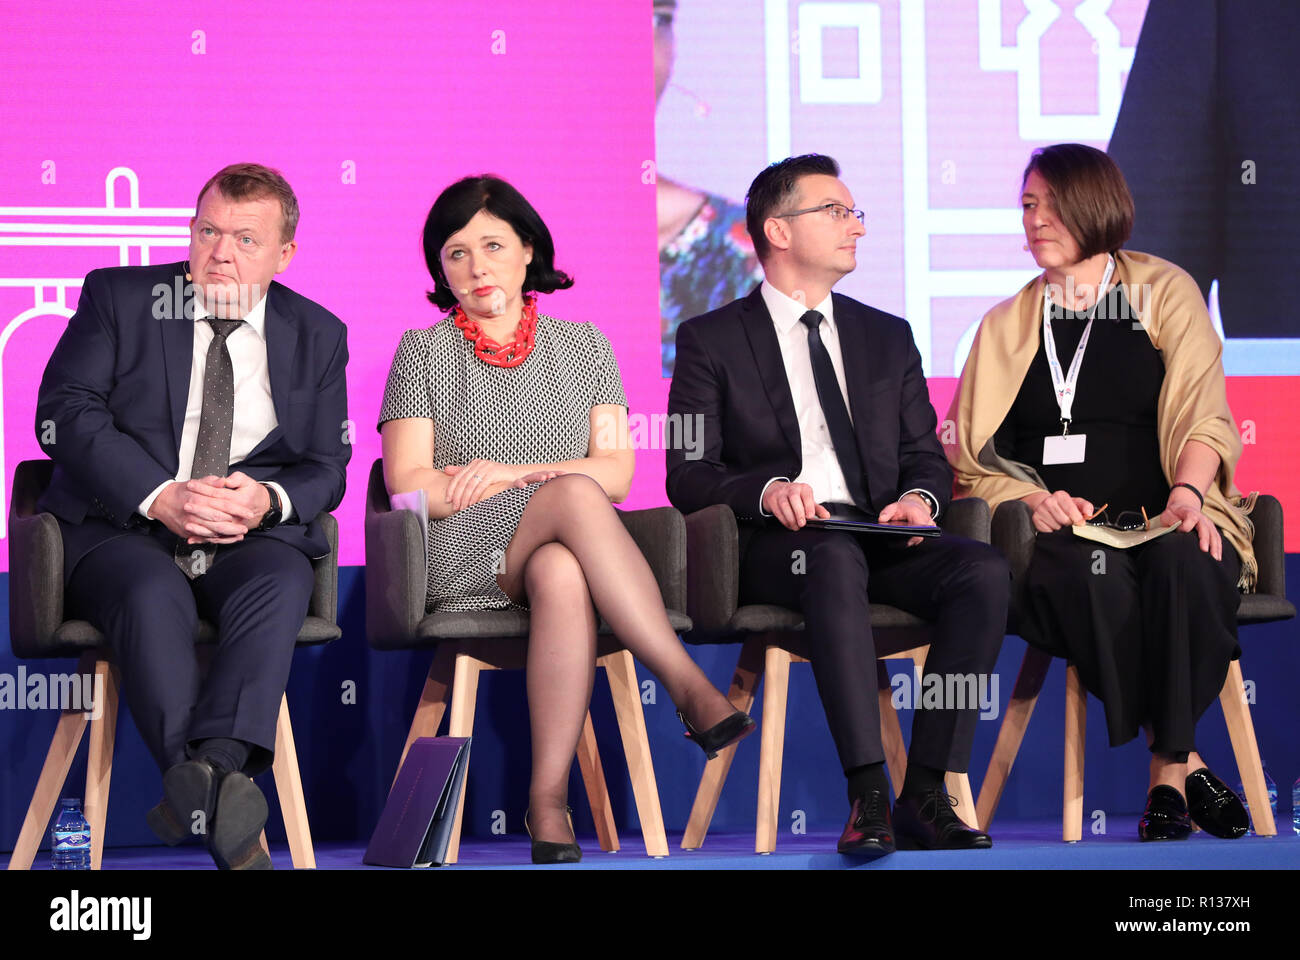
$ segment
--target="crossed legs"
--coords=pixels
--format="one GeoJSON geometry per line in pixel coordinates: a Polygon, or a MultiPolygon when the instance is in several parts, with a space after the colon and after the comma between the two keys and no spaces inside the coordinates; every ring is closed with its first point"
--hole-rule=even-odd
{"type": "Polygon", "coordinates": [[[638,547],[627,532],[602,488],[586,475],[566,474],[546,482],[534,493],[506,551],[498,583],[509,598],[529,603],[531,616],[526,678],[532,739],[529,824],[535,838],[566,843],[573,839],[565,813],[568,776],[589,704],[595,668],[597,608],[626,648],[660,680],[674,702],[696,729],[707,729],[734,713],[734,708],[687,654],[667,618],[658,584],[638,547]]]}

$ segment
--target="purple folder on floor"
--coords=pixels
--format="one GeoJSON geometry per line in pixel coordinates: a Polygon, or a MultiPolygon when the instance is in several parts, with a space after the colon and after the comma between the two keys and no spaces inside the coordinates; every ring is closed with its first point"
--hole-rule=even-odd
{"type": "Polygon", "coordinates": [[[365,864],[408,868],[442,865],[445,860],[467,770],[471,738],[417,738],[409,749],[363,858],[365,864]]]}

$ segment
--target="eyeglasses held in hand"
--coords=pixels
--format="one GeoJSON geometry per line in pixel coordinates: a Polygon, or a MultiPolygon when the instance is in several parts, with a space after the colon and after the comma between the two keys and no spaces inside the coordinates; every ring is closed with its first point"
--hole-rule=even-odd
{"type": "Polygon", "coordinates": [[[1150,521],[1143,507],[1140,511],[1125,511],[1118,513],[1113,522],[1109,519],[1106,506],[1104,506],[1086,521],[1089,525],[1102,526],[1121,531],[1150,530],[1150,521]]]}

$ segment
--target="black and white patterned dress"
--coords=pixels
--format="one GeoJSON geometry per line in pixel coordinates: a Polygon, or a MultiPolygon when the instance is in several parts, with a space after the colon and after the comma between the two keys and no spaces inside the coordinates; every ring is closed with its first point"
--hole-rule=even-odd
{"type": "MultiPolygon", "coordinates": [[[[618,365],[607,338],[591,323],[573,323],[538,314],[534,350],[518,368],[494,367],[475,357],[472,344],[448,317],[428,328],[404,332],[392,364],[378,423],[401,418],[428,418],[434,421],[433,466],[439,469],[479,457],[509,464],[550,463],[587,457],[589,448],[591,407],[602,404],[627,405],[618,365]]],[[[441,520],[430,519],[427,610],[478,610],[516,607],[498,586],[495,575],[529,500],[540,484],[508,489],[441,520]]]]}

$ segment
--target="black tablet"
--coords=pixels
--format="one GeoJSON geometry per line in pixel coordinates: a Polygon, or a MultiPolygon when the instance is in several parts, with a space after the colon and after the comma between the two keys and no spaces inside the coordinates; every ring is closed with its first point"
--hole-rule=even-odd
{"type": "Polygon", "coordinates": [[[814,518],[806,520],[807,526],[820,529],[841,530],[849,532],[903,536],[915,536],[931,538],[940,536],[941,530],[936,526],[918,526],[890,523],[883,523],[853,519],[832,517],[827,519],[814,518]]]}

